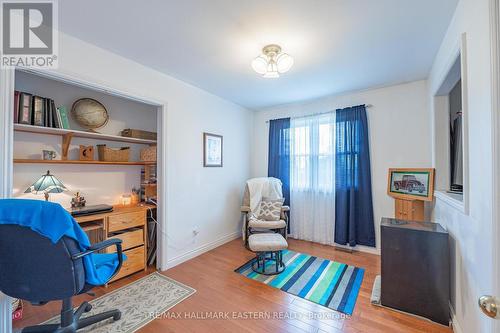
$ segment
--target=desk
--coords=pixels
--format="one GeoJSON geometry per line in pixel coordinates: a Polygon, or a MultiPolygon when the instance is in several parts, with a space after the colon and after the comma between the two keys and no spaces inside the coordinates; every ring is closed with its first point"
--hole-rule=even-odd
{"type": "MultiPolygon", "coordinates": [[[[156,208],[156,206],[148,205],[137,205],[133,206],[114,206],[113,211],[85,216],[75,217],[75,219],[89,236],[91,243],[103,241],[107,239],[114,238],[122,239],[122,245],[123,251],[127,258],[124,262],[120,271],[110,282],[111,282],[139,271],[147,269],[147,213],[148,209],[156,208]]],[[[113,248],[109,248],[107,252],[114,252],[113,248]]]]}

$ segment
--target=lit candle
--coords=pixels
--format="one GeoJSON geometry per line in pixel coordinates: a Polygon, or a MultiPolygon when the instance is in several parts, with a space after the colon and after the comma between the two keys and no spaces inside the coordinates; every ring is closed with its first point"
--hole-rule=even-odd
{"type": "Polygon", "coordinates": [[[121,200],[122,198],[122,205],[130,205],[131,203],[131,195],[129,194],[123,194],[121,200]]]}

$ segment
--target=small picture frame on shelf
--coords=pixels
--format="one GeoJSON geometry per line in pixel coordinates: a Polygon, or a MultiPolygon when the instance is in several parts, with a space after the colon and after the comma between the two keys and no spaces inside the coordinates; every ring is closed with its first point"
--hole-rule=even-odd
{"type": "Polygon", "coordinates": [[[388,182],[387,191],[388,195],[398,199],[432,201],[434,193],[434,174],[435,170],[432,168],[390,168],[388,174],[388,182]]]}
{"type": "Polygon", "coordinates": [[[209,133],[203,133],[203,167],[223,167],[223,136],[209,133]]]}
{"type": "Polygon", "coordinates": [[[42,156],[43,160],[53,160],[55,159],[57,155],[55,151],[45,150],[42,151],[42,156]]]}

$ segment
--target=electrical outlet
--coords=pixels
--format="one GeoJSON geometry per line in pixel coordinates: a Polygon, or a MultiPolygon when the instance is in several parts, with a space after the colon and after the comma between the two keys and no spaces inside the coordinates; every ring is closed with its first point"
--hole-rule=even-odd
{"type": "Polygon", "coordinates": [[[194,236],[197,236],[199,234],[199,230],[198,226],[195,226],[192,231],[194,236]]]}

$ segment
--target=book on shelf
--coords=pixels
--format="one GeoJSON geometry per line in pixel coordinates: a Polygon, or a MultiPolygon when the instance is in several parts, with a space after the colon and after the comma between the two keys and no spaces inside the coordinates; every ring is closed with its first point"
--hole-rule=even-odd
{"type": "Polygon", "coordinates": [[[54,123],[53,118],[51,107],[51,99],[46,98],[44,99],[45,105],[45,125],[46,127],[57,128],[54,123]]]}
{"type": "Polygon", "coordinates": [[[33,103],[32,101],[33,106],[32,125],[45,127],[45,101],[42,97],[38,96],[33,96],[33,103]]]}
{"type": "Polygon", "coordinates": [[[13,120],[14,118],[14,123],[18,123],[19,115],[19,109],[20,93],[19,91],[15,91],[14,96],[14,115],[13,120]]]}
{"type": "Polygon", "coordinates": [[[69,123],[67,110],[64,106],[56,107],[54,100],[49,98],[33,95],[29,93],[18,91],[14,91],[14,123],[30,125],[53,128],[69,129],[69,123]]]}
{"type": "Polygon", "coordinates": [[[44,121],[44,126],[47,127],[51,127],[50,124],[49,115],[47,111],[48,107],[47,103],[47,99],[43,98],[43,107],[44,113],[43,111],[44,121]]]}
{"type": "Polygon", "coordinates": [[[51,99],[50,102],[50,108],[51,116],[53,127],[58,128],[62,128],[57,112],[57,109],[56,109],[54,100],[51,99]]]}
{"type": "Polygon", "coordinates": [[[19,104],[18,117],[18,123],[31,125],[32,121],[32,95],[28,93],[20,92],[19,104]]]}
{"type": "Polygon", "coordinates": [[[57,110],[60,116],[61,120],[61,124],[63,129],[70,129],[69,123],[68,114],[67,110],[65,106],[61,106],[57,108],[57,110]]]}
{"type": "Polygon", "coordinates": [[[64,128],[62,120],[60,110],[59,112],[59,108],[55,108],[56,115],[59,126],[59,128],[64,128]]]}

